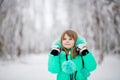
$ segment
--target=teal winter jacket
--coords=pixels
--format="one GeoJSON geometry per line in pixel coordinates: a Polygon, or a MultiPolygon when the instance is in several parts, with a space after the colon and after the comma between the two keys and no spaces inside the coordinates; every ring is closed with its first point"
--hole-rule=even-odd
{"type": "MultiPolygon", "coordinates": [[[[74,63],[76,71],[75,72],[73,76],[72,74],[72,76],[76,77],[75,78],[75,80],[82,80],[87,80],[87,76],[86,78],[81,72],[81,70],[83,67],[82,58],[84,62],[84,68],[89,72],[90,72],[96,69],[97,64],[96,63],[95,59],[92,54],[92,52],[88,51],[90,52],[86,55],[81,57],[82,56],[78,55],[74,58],[70,60],[74,63]]],[[[48,71],[52,73],[57,73],[57,80],[74,80],[74,79],[71,79],[71,78],[71,74],[67,73],[63,71],[63,66],[62,66],[63,64],[66,60],[66,53],[63,51],[61,51],[58,56],[55,56],[51,54],[49,54],[48,59],[48,71]]],[[[76,45],[81,44],[86,44],[86,41],[83,39],[79,37],[76,43],[76,45]]],[[[60,47],[61,47],[60,42],[58,41],[54,44],[56,45],[60,47]]]]}

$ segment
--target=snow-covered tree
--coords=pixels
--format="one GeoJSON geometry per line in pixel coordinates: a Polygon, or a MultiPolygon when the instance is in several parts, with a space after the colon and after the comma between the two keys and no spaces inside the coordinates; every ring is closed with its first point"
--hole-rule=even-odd
{"type": "Polygon", "coordinates": [[[94,52],[94,54],[100,55],[102,60],[102,58],[104,53],[120,53],[120,24],[120,1],[118,0],[0,0],[0,55],[4,56],[8,58],[13,58],[19,55],[21,55],[29,53],[39,53],[50,50],[50,47],[53,41],[59,37],[64,30],[69,29],[73,29],[77,31],[81,36],[85,37],[88,43],[88,47],[91,48],[94,52]]]}

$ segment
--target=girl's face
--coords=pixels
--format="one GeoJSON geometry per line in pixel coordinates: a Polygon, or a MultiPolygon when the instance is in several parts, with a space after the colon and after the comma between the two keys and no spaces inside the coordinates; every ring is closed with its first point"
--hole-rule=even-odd
{"type": "Polygon", "coordinates": [[[75,42],[73,38],[69,37],[66,33],[62,41],[63,48],[64,47],[68,49],[72,48],[73,47],[75,42]]]}

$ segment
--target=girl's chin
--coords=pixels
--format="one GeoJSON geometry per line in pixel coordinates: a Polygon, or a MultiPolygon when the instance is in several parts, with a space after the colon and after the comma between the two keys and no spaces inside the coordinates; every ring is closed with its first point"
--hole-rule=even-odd
{"type": "Polygon", "coordinates": [[[73,47],[68,47],[70,48],[65,48],[69,50],[73,47]]]}
{"type": "Polygon", "coordinates": [[[72,47],[65,47],[66,49],[70,49],[72,47]]]}

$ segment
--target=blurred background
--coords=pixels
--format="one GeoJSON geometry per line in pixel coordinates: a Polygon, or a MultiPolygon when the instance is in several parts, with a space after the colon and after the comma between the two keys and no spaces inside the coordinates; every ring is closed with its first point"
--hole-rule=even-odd
{"type": "Polygon", "coordinates": [[[87,40],[88,44],[88,48],[92,50],[97,60],[98,64],[100,64],[104,60],[104,56],[110,54],[119,56],[120,54],[120,0],[0,0],[0,60],[13,60],[20,57],[21,56],[35,54],[47,54],[46,56],[47,56],[49,52],[51,47],[52,42],[56,39],[60,37],[61,33],[67,29],[72,29],[76,31],[87,40]]]}

